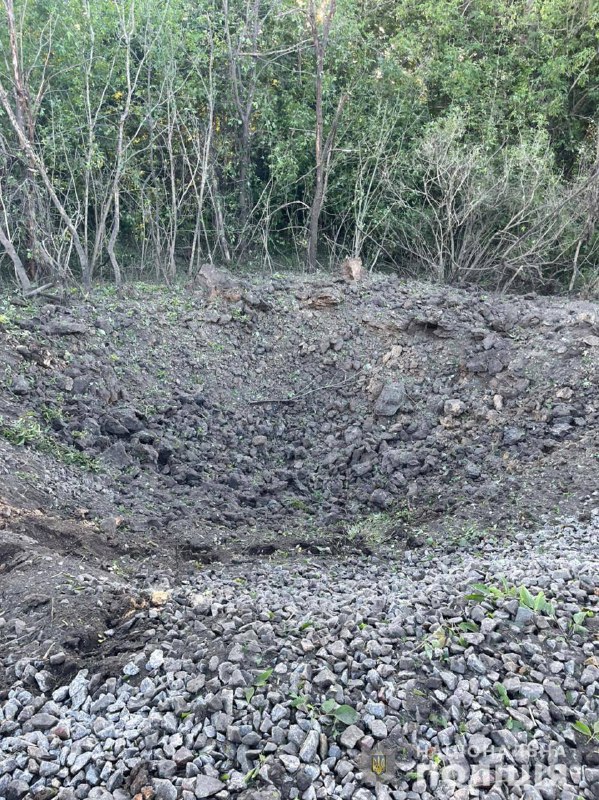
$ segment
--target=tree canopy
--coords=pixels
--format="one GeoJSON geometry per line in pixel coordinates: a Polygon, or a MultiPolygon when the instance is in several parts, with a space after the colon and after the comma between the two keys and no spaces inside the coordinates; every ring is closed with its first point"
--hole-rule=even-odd
{"type": "Polygon", "coordinates": [[[596,280],[598,259],[599,169],[599,6],[588,0],[97,0],[4,0],[4,21],[0,34],[0,241],[1,269],[26,288],[49,281],[91,283],[97,276],[152,275],[171,280],[182,273],[193,276],[206,260],[236,265],[326,267],[347,255],[362,258],[368,268],[388,267],[445,281],[478,282],[493,286],[580,287],[596,280]]]}

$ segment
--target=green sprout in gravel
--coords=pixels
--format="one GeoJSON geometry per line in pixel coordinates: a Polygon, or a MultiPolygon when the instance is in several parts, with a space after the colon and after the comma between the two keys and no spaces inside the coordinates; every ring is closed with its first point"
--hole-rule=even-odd
{"type": "Polygon", "coordinates": [[[257,675],[252,686],[245,688],[245,696],[246,702],[250,703],[255,694],[256,688],[261,688],[267,685],[273,672],[273,668],[268,668],[257,675]]]}
{"type": "Polygon", "coordinates": [[[30,446],[39,447],[45,440],[45,435],[40,424],[35,418],[31,412],[27,412],[15,421],[9,423],[0,416],[0,435],[13,445],[18,446],[30,446]]]}
{"type": "Polygon", "coordinates": [[[463,621],[458,623],[441,625],[437,628],[424,639],[420,646],[424,651],[429,660],[441,657],[448,646],[453,642],[463,647],[467,645],[464,634],[478,632],[479,627],[474,621],[463,621]]]}
{"type": "Polygon", "coordinates": [[[544,614],[548,616],[555,616],[555,606],[547,600],[543,591],[539,591],[534,597],[524,584],[518,587],[509,584],[503,578],[501,587],[479,583],[473,585],[473,591],[465,596],[467,600],[478,602],[489,601],[494,603],[509,599],[518,599],[520,605],[525,607],[535,612],[544,614]]]}
{"type": "Polygon", "coordinates": [[[273,672],[273,668],[268,668],[259,674],[254,681],[254,685],[257,687],[262,687],[266,686],[273,672]]]}
{"type": "Polygon", "coordinates": [[[334,721],[349,725],[355,724],[359,720],[360,716],[356,710],[347,704],[339,704],[332,698],[323,702],[321,706],[321,710],[325,715],[333,717],[334,721]]]}
{"type": "Polygon", "coordinates": [[[392,538],[398,530],[403,531],[405,527],[412,522],[412,513],[406,505],[389,512],[381,512],[371,514],[350,526],[347,531],[348,540],[353,541],[361,539],[373,545],[382,543],[392,538]]]}
{"type": "Polygon", "coordinates": [[[299,710],[307,714],[312,715],[314,711],[314,706],[310,703],[310,699],[305,695],[291,694],[291,707],[297,710],[299,710]]]}
{"type": "Polygon", "coordinates": [[[264,754],[260,754],[259,759],[259,763],[254,767],[248,771],[244,777],[244,782],[248,785],[254,782],[258,778],[260,770],[262,766],[266,760],[266,756],[264,754]]]}
{"type": "Polygon", "coordinates": [[[572,725],[573,729],[585,736],[588,742],[599,742],[599,720],[592,722],[579,719],[572,725]]]}
{"type": "Polygon", "coordinates": [[[572,617],[571,628],[573,633],[587,635],[588,631],[585,625],[586,620],[594,617],[594,613],[591,609],[584,608],[580,612],[574,613],[572,617]]]}
{"type": "Polygon", "coordinates": [[[499,699],[505,708],[510,708],[511,703],[506,687],[500,682],[494,684],[494,689],[499,699]]]}

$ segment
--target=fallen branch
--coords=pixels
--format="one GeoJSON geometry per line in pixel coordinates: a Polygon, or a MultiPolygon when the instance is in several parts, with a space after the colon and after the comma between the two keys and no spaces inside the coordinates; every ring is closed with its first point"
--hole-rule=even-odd
{"type": "Polygon", "coordinates": [[[33,297],[45,293],[49,289],[53,287],[55,283],[51,282],[46,284],[39,287],[28,290],[23,293],[23,296],[27,298],[33,297]]]}
{"type": "Polygon", "coordinates": [[[276,398],[252,400],[248,401],[250,405],[274,403],[293,403],[314,393],[328,389],[337,389],[347,385],[356,381],[360,374],[360,372],[348,379],[336,384],[331,384],[320,386],[292,396],[287,398],[276,398]]]}

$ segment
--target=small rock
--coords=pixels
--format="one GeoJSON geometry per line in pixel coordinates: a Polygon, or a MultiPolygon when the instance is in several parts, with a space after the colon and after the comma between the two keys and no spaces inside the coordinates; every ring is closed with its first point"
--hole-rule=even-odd
{"type": "Polygon", "coordinates": [[[460,416],[464,414],[466,410],[466,404],[462,401],[458,399],[447,399],[444,404],[444,414],[447,416],[452,416],[456,417],[460,416]]]}
{"type": "Polygon", "coordinates": [[[471,758],[477,758],[485,754],[488,750],[492,743],[491,739],[481,734],[473,734],[468,741],[468,753],[471,758]]]}
{"type": "Polygon", "coordinates": [[[198,800],[209,797],[223,790],[225,786],[220,780],[206,775],[201,775],[196,778],[195,787],[195,795],[198,800]]]}
{"type": "Polygon", "coordinates": [[[23,375],[17,374],[13,378],[11,387],[13,392],[18,395],[24,395],[28,394],[31,390],[30,384],[27,380],[23,375]]]}
{"type": "Polygon", "coordinates": [[[32,715],[29,721],[33,728],[39,730],[48,730],[53,727],[59,722],[58,718],[50,714],[43,712],[32,715]]]}
{"type": "Polygon", "coordinates": [[[524,627],[532,621],[534,617],[534,612],[526,606],[519,605],[517,610],[516,615],[514,622],[515,625],[521,628],[524,627]]]}
{"type": "Polygon", "coordinates": [[[542,696],[544,692],[544,688],[541,684],[529,682],[524,682],[520,687],[520,694],[528,700],[532,701],[536,701],[542,696]]]}
{"type": "Polygon", "coordinates": [[[442,680],[449,690],[452,692],[457,688],[458,682],[458,677],[454,673],[447,671],[441,671],[439,674],[442,680]]]}
{"type": "Polygon", "coordinates": [[[310,730],[299,751],[299,758],[305,763],[310,763],[314,761],[318,748],[320,739],[318,731],[310,730]]]}
{"type": "Polygon", "coordinates": [[[70,684],[68,692],[71,700],[72,708],[76,710],[82,707],[88,695],[88,690],[89,682],[86,677],[87,673],[87,670],[81,670],[70,684]]]}
{"type": "Polygon", "coordinates": [[[369,723],[369,728],[372,734],[376,738],[383,739],[387,737],[388,733],[386,723],[382,720],[376,718],[369,723]]]}
{"type": "Polygon", "coordinates": [[[35,679],[41,691],[45,693],[50,691],[54,688],[55,682],[53,675],[47,671],[41,671],[35,674],[35,679]]]}
{"type": "Polygon", "coordinates": [[[333,672],[327,667],[325,667],[314,677],[313,682],[319,689],[325,689],[329,687],[336,682],[336,678],[333,672]]]}
{"type": "Polygon", "coordinates": [[[83,323],[78,322],[74,320],[64,319],[59,319],[51,322],[44,326],[44,332],[49,335],[70,335],[83,334],[87,333],[87,326],[83,323]]]}
{"type": "Polygon", "coordinates": [[[525,440],[526,434],[524,430],[520,428],[514,427],[506,427],[503,432],[503,444],[507,446],[512,446],[521,442],[525,440]]]}
{"type": "Polygon", "coordinates": [[[300,767],[300,760],[295,756],[283,754],[280,754],[279,757],[285,768],[287,772],[292,773],[297,772],[300,767]]]}
{"type": "Polygon", "coordinates": [[[146,665],[146,670],[151,671],[157,670],[163,665],[164,661],[164,652],[160,649],[155,649],[151,654],[149,659],[146,665]]]}
{"type": "Polygon", "coordinates": [[[592,665],[586,666],[581,675],[580,682],[583,686],[587,686],[596,681],[599,681],[599,667],[592,665]]]}
{"type": "Polygon", "coordinates": [[[155,800],[177,800],[177,789],[170,780],[155,778],[152,782],[152,786],[154,790],[154,794],[155,800]]]}
{"type": "Polygon", "coordinates": [[[356,745],[365,735],[363,731],[355,725],[349,725],[341,735],[340,741],[343,746],[348,749],[353,749],[356,745]]]}
{"type": "Polygon", "coordinates": [[[6,788],[6,800],[20,800],[29,794],[30,788],[26,782],[22,780],[12,780],[6,788]]]}
{"type": "Polygon", "coordinates": [[[399,411],[411,411],[412,405],[408,397],[404,384],[400,382],[390,382],[384,385],[376,401],[374,408],[374,413],[378,416],[392,417],[399,411]]]}

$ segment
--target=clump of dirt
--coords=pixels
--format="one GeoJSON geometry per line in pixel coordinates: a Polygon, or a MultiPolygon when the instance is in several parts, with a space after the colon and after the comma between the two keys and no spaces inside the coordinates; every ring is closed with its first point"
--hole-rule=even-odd
{"type": "Polygon", "coordinates": [[[151,614],[135,607],[162,578],[165,569],[181,570],[229,558],[253,558],[298,551],[323,554],[356,550],[396,553],[442,536],[448,547],[471,546],[477,541],[597,505],[599,306],[554,298],[493,296],[376,276],[354,284],[328,279],[272,278],[256,280],[233,302],[191,291],[137,285],[119,293],[98,289],[90,298],[28,304],[5,298],[0,319],[0,358],[4,367],[0,387],[0,624],[11,669],[18,654],[51,646],[73,661],[128,646],[130,609],[142,636],[152,627],[151,614]]]}

